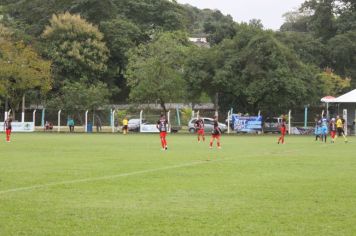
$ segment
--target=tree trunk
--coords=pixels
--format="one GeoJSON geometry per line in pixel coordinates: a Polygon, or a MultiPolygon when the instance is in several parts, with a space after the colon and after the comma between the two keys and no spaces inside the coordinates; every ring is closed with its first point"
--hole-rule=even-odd
{"type": "Polygon", "coordinates": [[[218,111],[219,109],[219,95],[218,91],[215,95],[215,100],[214,107],[215,111],[218,111]]]}
{"type": "Polygon", "coordinates": [[[167,111],[166,106],[164,101],[160,100],[160,105],[164,112],[164,115],[167,116],[167,111]]]}

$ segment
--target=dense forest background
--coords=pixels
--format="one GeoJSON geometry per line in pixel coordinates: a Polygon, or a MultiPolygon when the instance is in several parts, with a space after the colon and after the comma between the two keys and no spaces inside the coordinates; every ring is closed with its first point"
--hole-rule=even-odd
{"type": "Polygon", "coordinates": [[[254,112],[258,110],[277,113],[309,104],[318,104],[321,97],[327,95],[336,96],[356,87],[356,3],[352,0],[307,0],[299,9],[285,14],[285,22],[278,31],[265,30],[260,20],[253,19],[248,23],[235,23],[231,16],[227,16],[216,10],[201,9],[167,0],[18,0],[0,0],[0,94],[2,107],[6,100],[12,109],[18,110],[24,95],[28,104],[38,104],[59,109],[94,109],[108,104],[159,102],[164,110],[167,102],[213,102],[223,111],[236,107],[245,112],[254,112]],[[190,42],[189,37],[207,38],[209,44],[200,46],[190,42]]]}

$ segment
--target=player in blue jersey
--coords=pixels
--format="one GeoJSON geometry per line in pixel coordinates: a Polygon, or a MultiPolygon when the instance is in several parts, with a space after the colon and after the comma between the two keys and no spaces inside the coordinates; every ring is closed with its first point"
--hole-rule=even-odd
{"type": "Polygon", "coordinates": [[[319,116],[316,116],[315,121],[315,141],[318,141],[320,139],[321,133],[321,119],[319,119],[319,116]]]}
{"type": "Polygon", "coordinates": [[[324,115],[321,120],[321,136],[322,142],[323,140],[326,144],[327,140],[328,130],[328,126],[329,122],[326,116],[324,115]]]}

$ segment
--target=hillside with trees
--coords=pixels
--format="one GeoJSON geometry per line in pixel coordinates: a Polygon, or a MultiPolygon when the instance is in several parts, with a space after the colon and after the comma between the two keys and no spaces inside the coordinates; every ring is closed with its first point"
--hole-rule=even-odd
{"type": "Polygon", "coordinates": [[[328,95],[338,95],[356,86],[356,3],[350,0],[307,0],[298,11],[285,13],[285,22],[278,32],[264,29],[259,20],[252,20],[247,24],[234,22],[231,16],[227,16],[216,10],[201,9],[167,0],[69,0],[55,1],[33,0],[3,0],[0,4],[0,96],[3,101],[8,100],[12,109],[17,110],[22,96],[27,95],[27,104],[38,100],[42,105],[60,109],[79,109],[99,107],[109,104],[159,102],[164,110],[166,102],[189,102],[198,103],[207,98],[218,105],[223,112],[234,106],[245,112],[263,111],[276,113],[310,104],[317,104],[321,96],[328,95]],[[188,40],[189,37],[206,37],[211,47],[199,47],[188,40]]]}

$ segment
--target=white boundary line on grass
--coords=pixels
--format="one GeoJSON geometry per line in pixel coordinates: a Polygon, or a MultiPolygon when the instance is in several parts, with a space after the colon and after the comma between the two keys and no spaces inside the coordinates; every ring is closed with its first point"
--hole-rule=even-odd
{"type": "Polygon", "coordinates": [[[65,181],[49,183],[47,184],[36,185],[25,187],[16,188],[4,190],[0,191],[0,195],[8,193],[18,192],[43,188],[55,186],[72,184],[88,182],[93,182],[103,180],[109,180],[118,178],[131,176],[162,171],[166,170],[175,169],[194,166],[209,163],[211,163],[207,161],[198,161],[200,162],[196,162],[179,165],[159,168],[132,172],[119,174],[115,175],[106,176],[90,178],[81,179],[65,181]]]}

